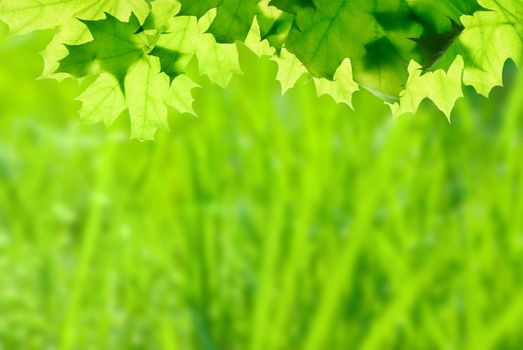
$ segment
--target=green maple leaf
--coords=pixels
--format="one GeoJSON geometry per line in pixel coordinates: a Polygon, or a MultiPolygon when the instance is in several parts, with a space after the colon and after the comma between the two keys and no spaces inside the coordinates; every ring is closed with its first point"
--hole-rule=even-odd
{"type": "Polygon", "coordinates": [[[127,108],[122,90],[121,85],[115,77],[107,73],[101,73],[97,78],[77,99],[82,102],[82,107],[80,110],[80,116],[81,120],[90,123],[96,123],[103,122],[109,127],[123,111],[127,108]]]}
{"type": "Polygon", "coordinates": [[[333,81],[322,78],[321,79],[315,78],[314,80],[318,96],[327,95],[331,96],[336,102],[345,104],[352,108],[352,96],[354,92],[358,90],[358,84],[353,80],[352,67],[349,60],[347,58],[338,68],[334,75],[333,81]]]}
{"type": "Polygon", "coordinates": [[[169,87],[169,79],[166,74],[161,73],[161,67],[158,57],[146,56],[137,61],[125,78],[125,88],[127,105],[131,119],[131,138],[142,140],[152,140],[158,128],[169,130],[167,119],[168,110],[165,101],[168,95],[169,87]]]}
{"type": "Polygon", "coordinates": [[[503,66],[509,58],[520,65],[523,60],[523,2],[519,0],[390,0],[377,1],[357,0],[19,0],[0,0],[0,18],[9,28],[9,35],[18,35],[42,29],[55,29],[55,35],[43,54],[45,65],[44,76],[58,77],[65,74],[80,78],[93,75],[92,84],[77,98],[82,102],[81,117],[85,121],[112,123],[126,108],[130,112],[132,138],[151,139],[158,128],[168,129],[167,106],[172,107],[183,113],[193,113],[191,91],[197,86],[187,75],[188,64],[195,59],[200,73],[221,86],[226,86],[233,75],[241,72],[236,44],[239,40],[259,55],[267,55],[278,64],[278,78],[285,93],[305,74],[313,75],[318,95],[328,94],[339,102],[351,105],[352,93],[361,85],[389,102],[395,115],[415,111],[423,99],[429,98],[449,117],[455,101],[462,96],[462,84],[470,85],[486,96],[494,86],[501,84],[503,66]]]}
{"type": "Polygon", "coordinates": [[[431,29],[438,33],[443,33],[451,30],[455,23],[460,23],[461,17],[464,15],[470,15],[480,10],[485,9],[475,0],[441,0],[437,1],[429,0],[415,0],[411,1],[406,1],[414,14],[423,21],[429,24],[431,29]]]}
{"type": "Polygon", "coordinates": [[[313,0],[271,0],[269,4],[275,6],[288,13],[297,14],[298,11],[309,8],[310,9],[315,9],[315,5],[313,0]]]}
{"type": "Polygon", "coordinates": [[[199,1],[185,0],[179,0],[181,7],[180,15],[187,16],[194,16],[200,18],[210,10],[219,6],[220,6],[223,0],[203,0],[199,1]]]}
{"type": "Polygon", "coordinates": [[[182,6],[181,11],[181,15],[190,15],[198,17],[202,16],[210,10],[216,7],[216,15],[212,23],[208,29],[209,33],[212,33],[215,37],[217,42],[222,43],[233,43],[237,41],[243,41],[246,37],[252,24],[253,20],[259,9],[258,4],[261,0],[202,0],[198,1],[190,0],[179,0],[182,6]]]}
{"type": "Polygon", "coordinates": [[[450,115],[456,101],[463,96],[462,87],[462,77],[464,65],[463,59],[459,56],[453,63],[447,72],[442,69],[422,74],[422,67],[412,60],[409,69],[409,77],[405,90],[401,92],[399,101],[391,106],[393,115],[398,116],[407,113],[415,113],[421,103],[425,99],[430,99],[447,117],[450,122],[450,115]]]}
{"type": "Polygon", "coordinates": [[[106,12],[122,20],[128,19],[132,12],[139,18],[143,20],[149,11],[149,7],[146,1],[142,0],[12,0],[4,0],[0,2],[0,20],[4,21],[9,27],[11,35],[28,33],[36,30],[56,28],[70,25],[75,18],[94,19],[98,19],[103,18],[106,12]]]}
{"type": "Polygon", "coordinates": [[[505,63],[509,58],[519,65],[523,62],[523,3],[519,0],[481,0],[481,4],[490,11],[478,12],[473,16],[462,19],[465,27],[458,39],[454,41],[445,54],[437,64],[436,68],[448,69],[457,55],[463,57],[465,64],[463,75],[463,82],[474,87],[480,93],[487,97],[494,86],[502,85],[502,71],[505,63]]]}
{"type": "Polygon", "coordinates": [[[259,4],[259,12],[256,17],[256,23],[259,27],[260,39],[261,41],[265,40],[279,53],[283,47],[290,31],[295,17],[291,14],[283,11],[271,5],[269,0],[265,0],[259,4]]]}
{"type": "Polygon", "coordinates": [[[179,75],[172,81],[171,86],[165,98],[166,103],[174,108],[180,112],[189,114],[196,115],[193,106],[194,99],[191,93],[193,89],[200,85],[197,84],[186,75],[179,75]]]}
{"type": "Polygon", "coordinates": [[[149,12],[149,3],[143,0],[13,0],[1,0],[0,5],[0,17],[9,27],[9,36],[28,33],[36,30],[49,29],[55,29],[56,33],[53,40],[42,53],[44,60],[44,75],[48,76],[57,70],[59,61],[67,55],[67,51],[63,43],[73,45],[87,42],[92,39],[88,28],[78,19],[93,20],[105,19],[106,12],[122,21],[127,21],[132,13],[142,22],[147,16],[149,12]]]}
{"type": "Polygon", "coordinates": [[[211,15],[206,15],[198,21],[195,17],[187,16],[176,16],[170,20],[169,29],[165,34],[160,36],[151,54],[159,56],[163,66],[165,61],[169,66],[163,68],[173,77],[186,69],[187,65],[193,57],[196,57],[201,75],[207,75],[212,82],[224,87],[228,84],[231,78],[234,74],[241,73],[239,62],[237,49],[235,44],[222,44],[217,42],[213,35],[206,32],[212,20],[211,15]],[[177,59],[173,62],[168,61],[174,57],[172,52],[176,52],[177,59]]]}
{"type": "Polygon", "coordinates": [[[129,22],[122,22],[107,13],[106,19],[98,21],[82,21],[89,29],[94,39],[87,43],[79,45],[65,45],[69,53],[61,62],[57,72],[66,72],[77,77],[81,77],[91,74],[96,74],[103,71],[112,74],[119,82],[123,82],[129,68],[145,54],[148,50],[148,43],[145,35],[137,35],[136,33],[141,26],[137,18],[133,15],[130,17],[129,22]]]}
{"type": "Polygon", "coordinates": [[[158,128],[167,129],[167,106],[171,106],[180,112],[193,114],[191,92],[197,85],[185,74],[188,64],[192,58],[197,58],[201,74],[209,75],[210,80],[224,87],[228,83],[233,74],[240,72],[236,46],[232,44],[218,44],[212,34],[205,33],[212,19],[208,14],[199,21],[190,16],[176,16],[180,7],[175,0],[158,0],[152,3],[151,12],[142,25],[133,14],[126,23],[108,14],[104,19],[91,21],[86,19],[81,21],[88,29],[91,36],[91,41],[76,45],[65,45],[68,52],[67,56],[59,61],[57,72],[69,74],[79,78],[91,75],[99,75],[79,98],[83,105],[81,116],[83,120],[95,122],[103,121],[109,125],[127,107],[131,120],[131,137],[143,140],[151,139],[158,128]],[[108,100],[115,104],[114,108],[108,105],[108,100]]]}
{"type": "MultiPolygon", "coordinates": [[[[268,56],[277,64],[278,68],[276,79],[278,80],[281,86],[281,90],[283,94],[296,85],[300,78],[307,74],[307,70],[299,60],[294,55],[290,53],[284,48],[280,48],[271,46],[268,38],[262,38],[262,33],[257,20],[255,20],[248,36],[246,39],[245,44],[250,50],[258,56],[268,56]]],[[[280,15],[277,13],[275,19],[280,15]]],[[[331,80],[329,83],[333,83],[331,80]]]]}
{"type": "MultiPolygon", "coordinates": [[[[183,52],[178,55],[176,50],[183,50],[183,44],[173,45],[173,54],[164,54],[156,44],[163,35],[160,31],[147,32],[135,16],[131,16],[128,22],[123,22],[108,14],[105,19],[94,21],[83,20],[92,36],[92,41],[78,45],[65,45],[69,53],[60,63],[58,72],[68,73],[76,77],[83,77],[91,75],[98,75],[93,84],[88,87],[78,99],[82,102],[81,119],[95,123],[102,121],[109,125],[127,108],[131,119],[131,137],[142,140],[152,139],[157,129],[168,129],[167,116],[167,106],[170,105],[182,113],[193,113],[191,91],[197,85],[183,74],[183,70],[177,71],[167,69],[162,71],[164,67],[176,66],[183,52]]],[[[176,27],[170,22],[173,17],[169,16],[162,24],[171,29],[176,27]]],[[[163,5],[167,5],[168,1],[162,0],[153,15],[164,9],[163,5]]],[[[155,22],[160,24],[160,17],[156,17],[155,22]]]]}
{"type": "Polygon", "coordinates": [[[166,32],[170,31],[169,24],[173,17],[180,13],[181,4],[176,0],[155,0],[151,5],[151,10],[144,23],[142,26],[142,30],[151,30],[159,32],[166,32]]]}
{"type": "Polygon", "coordinates": [[[284,48],[274,59],[278,65],[277,79],[280,83],[282,91],[282,93],[286,93],[290,89],[295,86],[299,79],[307,73],[306,69],[300,61],[294,55],[290,53],[284,48]]]}
{"type": "MultiPolygon", "coordinates": [[[[414,60],[424,66],[431,67],[437,57],[426,54],[426,49],[415,40],[434,33],[442,35],[455,33],[451,19],[458,24],[462,15],[469,15],[482,8],[475,0],[442,0],[437,2],[424,0],[394,0],[378,2],[371,2],[364,0],[343,0],[339,1],[319,0],[312,1],[312,6],[309,2],[299,1],[278,1],[274,0],[273,4],[287,10],[292,9],[296,14],[293,27],[285,44],[288,50],[295,54],[315,76],[332,79],[335,72],[344,59],[349,58],[352,62],[355,80],[387,100],[396,100],[407,81],[409,61],[414,60]]],[[[432,52],[440,52],[455,39],[455,35],[449,35],[448,40],[442,43],[435,43],[432,52]]]]}
{"type": "Polygon", "coordinates": [[[473,16],[463,17],[462,21],[464,26],[457,37],[445,51],[428,73],[422,74],[419,64],[411,62],[409,68],[410,76],[405,90],[401,93],[399,102],[391,107],[395,115],[409,112],[414,113],[423,99],[428,98],[450,119],[450,113],[456,100],[462,96],[461,84],[469,85],[473,87],[481,94],[488,96],[494,86],[502,85],[502,71],[505,63],[509,58],[519,65],[523,62],[523,3],[518,0],[482,0],[481,5],[489,11],[476,12],[473,16]]]}

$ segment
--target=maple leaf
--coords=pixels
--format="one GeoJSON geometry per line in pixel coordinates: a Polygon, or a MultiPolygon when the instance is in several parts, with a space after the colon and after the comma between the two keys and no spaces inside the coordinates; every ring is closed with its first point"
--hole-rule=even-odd
{"type": "Polygon", "coordinates": [[[176,16],[181,6],[174,0],[158,0],[153,2],[150,13],[142,24],[133,14],[126,23],[109,14],[99,20],[80,20],[88,29],[91,36],[91,41],[75,45],[65,44],[68,54],[59,63],[57,72],[69,74],[79,78],[91,75],[100,75],[78,99],[83,103],[82,119],[96,122],[103,121],[110,125],[123,109],[128,109],[131,120],[131,137],[143,140],[152,139],[157,129],[168,129],[167,116],[167,106],[171,106],[180,112],[193,114],[191,91],[198,85],[185,75],[188,63],[195,57],[200,65],[201,74],[209,76],[210,80],[222,86],[227,85],[233,74],[240,72],[236,46],[232,44],[221,44],[216,42],[214,36],[205,32],[212,20],[212,14],[208,14],[198,21],[192,16],[176,16]],[[113,108],[107,105],[107,97],[117,105],[113,108]]]}
{"type": "Polygon", "coordinates": [[[401,92],[399,100],[397,104],[392,105],[393,114],[414,113],[423,99],[428,98],[449,118],[455,101],[462,96],[461,84],[472,86],[478,93],[488,96],[493,87],[502,85],[502,72],[505,62],[510,59],[520,66],[523,59],[523,3],[517,0],[481,0],[480,5],[489,11],[479,11],[470,16],[462,17],[463,27],[460,32],[440,56],[428,72],[422,73],[418,63],[411,62],[409,68],[410,76],[405,90],[401,92]]]}
{"type": "Polygon", "coordinates": [[[66,72],[77,77],[81,77],[91,74],[97,74],[103,71],[112,74],[119,82],[123,82],[129,68],[147,52],[148,48],[147,38],[143,35],[139,34],[135,34],[141,26],[137,18],[133,15],[130,17],[129,22],[121,22],[108,13],[105,20],[93,21],[81,20],[89,29],[94,39],[87,43],[79,45],[65,45],[69,53],[64,59],[59,62],[58,72],[66,72]]]}
{"type": "Polygon", "coordinates": [[[152,139],[158,128],[168,130],[167,106],[170,105],[182,113],[192,113],[192,103],[191,90],[198,85],[183,75],[183,71],[174,71],[168,66],[175,66],[182,55],[177,53],[174,49],[183,49],[183,45],[174,45],[172,54],[164,54],[156,44],[163,34],[161,32],[151,33],[146,32],[136,17],[132,15],[128,22],[122,22],[107,13],[106,19],[94,21],[82,20],[92,35],[92,41],[78,45],[65,45],[70,54],[60,61],[58,72],[65,72],[77,77],[84,77],[90,75],[98,75],[93,84],[89,86],[79,98],[83,105],[80,113],[83,120],[95,122],[103,121],[109,125],[127,108],[131,119],[131,138],[146,140],[152,139]]]}
{"type": "Polygon", "coordinates": [[[493,87],[502,83],[502,69],[508,58],[521,65],[523,58],[523,2],[516,0],[387,0],[376,2],[361,0],[87,0],[0,0],[0,18],[9,28],[9,33],[2,29],[0,37],[17,35],[43,29],[55,29],[53,39],[42,53],[45,65],[43,76],[57,78],[68,74],[78,78],[94,76],[86,81],[92,82],[78,98],[83,103],[79,114],[83,120],[110,124],[127,108],[131,119],[131,137],[141,139],[151,139],[158,128],[168,129],[167,117],[168,105],[182,113],[194,113],[192,91],[197,85],[187,74],[189,63],[194,60],[198,66],[199,74],[208,76],[210,81],[225,88],[234,74],[241,73],[236,42],[242,42],[258,55],[267,55],[278,64],[277,77],[285,93],[305,75],[311,76],[319,95],[329,95],[339,102],[351,105],[352,93],[362,86],[389,103],[395,115],[415,111],[423,99],[429,98],[449,117],[456,100],[462,96],[462,84],[471,85],[481,94],[488,95],[493,87]]]}
{"type": "Polygon", "coordinates": [[[307,8],[314,9],[316,8],[313,0],[271,0],[269,4],[277,7],[286,12],[290,13],[295,14],[299,11],[307,8]]]}
{"type": "Polygon", "coordinates": [[[91,20],[103,18],[106,12],[121,20],[126,20],[133,12],[139,19],[144,19],[147,15],[149,11],[149,7],[146,1],[142,0],[26,0],[18,0],[14,1],[4,0],[0,2],[0,20],[4,21],[9,27],[11,35],[22,34],[28,33],[36,30],[56,28],[62,28],[67,31],[71,30],[72,23],[77,18],[89,19],[91,20]]]}
{"type": "Polygon", "coordinates": [[[170,85],[168,76],[161,72],[161,67],[158,57],[146,56],[137,62],[125,77],[125,88],[127,105],[131,119],[131,138],[135,138],[141,140],[152,140],[158,128],[169,130],[167,119],[167,104],[164,102],[167,97],[170,85]]]}
{"type": "Polygon", "coordinates": [[[435,68],[447,69],[452,63],[456,56],[461,56],[465,63],[463,75],[463,82],[467,85],[473,86],[479,93],[488,96],[493,87],[502,85],[502,73],[505,62],[510,59],[520,66],[523,60],[523,3],[519,0],[481,0],[481,5],[490,11],[476,12],[473,16],[463,18],[464,29],[457,39],[453,42],[437,64],[435,68]]]}
{"type": "Polygon", "coordinates": [[[318,96],[327,95],[331,96],[336,102],[345,104],[352,108],[352,96],[354,92],[358,90],[358,84],[353,79],[351,61],[346,59],[338,68],[334,75],[333,81],[322,78],[321,79],[315,78],[314,80],[318,95],[318,96]]]}
{"type": "Polygon", "coordinates": [[[278,54],[284,46],[293,23],[295,17],[291,14],[283,11],[271,5],[270,0],[264,0],[259,5],[260,10],[256,17],[256,23],[259,27],[260,41],[266,40],[271,47],[275,48],[278,54]]]}
{"type": "Polygon", "coordinates": [[[82,104],[80,111],[80,117],[83,122],[94,123],[104,122],[106,126],[110,126],[116,119],[126,108],[125,98],[121,89],[121,85],[115,77],[107,73],[101,73],[92,84],[88,86],[84,92],[77,98],[82,104]]]}
{"type": "Polygon", "coordinates": [[[159,37],[154,49],[150,53],[161,58],[162,65],[167,64],[169,66],[163,68],[173,77],[184,71],[192,58],[196,56],[199,67],[201,75],[207,75],[211,81],[223,87],[227,85],[234,74],[241,73],[237,49],[234,44],[226,44],[218,43],[212,34],[205,33],[213,19],[212,13],[208,13],[198,21],[195,17],[189,16],[177,16],[170,19],[169,26],[169,30],[159,37]],[[178,58],[174,61],[172,61],[174,57],[178,58]]]}
{"type": "Polygon", "coordinates": [[[462,87],[462,78],[464,63],[462,58],[458,56],[453,63],[447,72],[441,69],[434,72],[429,72],[422,75],[422,67],[412,60],[409,66],[409,77],[406,88],[400,95],[399,101],[391,106],[393,115],[398,116],[407,113],[415,113],[424,99],[430,99],[447,117],[450,122],[450,115],[456,101],[463,96],[462,87]]]}
{"type": "MultiPolygon", "coordinates": [[[[393,101],[397,99],[408,78],[408,66],[410,61],[414,60],[424,66],[431,66],[434,62],[427,62],[434,57],[423,54],[421,46],[411,39],[421,38],[428,33],[443,33],[455,31],[449,18],[459,23],[461,16],[471,14],[482,8],[475,0],[444,0],[436,2],[423,0],[394,0],[378,2],[370,2],[362,0],[344,0],[340,1],[316,0],[311,4],[300,1],[275,1],[271,2],[285,10],[291,5],[296,15],[293,27],[285,44],[286,48],[298,57],[315,76],[332,79],[335,72],[344,59],[349,58],[352,62],[355,80],[387,100],[393,101]]],[[[433,46],[432,51],[441,52],[449,42],[444,42],[441,47],[433,46]]]]}
{"type": "Polygon", "coordinates": [[[233,43],[238,40],[243,41],[247,35],[252,24],[254,17],[258,12],[258,4],[261,0],[202,0],[198,1],[190,0],[179,0],[182,6],[180,15],[190,15],[198,17],[202,16],[210,10],[216,8],[216,16],[207,30],[215,36],[217,42],[222,43],[233,43]]]}

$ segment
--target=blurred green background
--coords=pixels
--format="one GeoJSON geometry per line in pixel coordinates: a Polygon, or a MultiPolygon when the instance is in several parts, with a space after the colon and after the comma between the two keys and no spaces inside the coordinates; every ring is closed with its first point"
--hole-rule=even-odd
{"type": "Polygon", "coordinates": [[[451,124],[428,101],[417,115],[393,120],[386,106],[366,91],[355,94],[355,112],[327,97],[317,98],[312,85],[304,81],[282,98],[275,78],[276,66],[240,48],[245,76],[235,77],[229,89],[223,90],[202,81],[203,89],[194,90],[199,118],[171,113],[171,132],[161,132],[154,143],[129,142],[127,116],[122,116],[114,127],[80,124],[77,116],[80,105],[74,99],[83,88],[73,81],[36,80],[43,67],[38,53],[50,37],[45,32],[3,41],[0,45],[0,349],[201,349],[205,350],[468,349],[523,349],[523,78],[509,62],[505,70],[506,87],[495,89],[489,101],[468,90],[456,107],[451,124]]]}

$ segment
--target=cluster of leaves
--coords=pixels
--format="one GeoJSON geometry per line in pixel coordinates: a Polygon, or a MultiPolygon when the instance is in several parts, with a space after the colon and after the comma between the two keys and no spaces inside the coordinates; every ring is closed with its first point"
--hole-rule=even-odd
{"type": "Polygon", "coordinates": [[[152,139],[158,128],[168,128],[166,107],[170,106],[181,112],[193,113],[191,90],[198,85],[187,74],[191,62],[196,62],[199,74],[208,76],[211,81],[225,87],[234,74],[241,72],[236,44],[243,43],[258,55],[269,55],[278,65],[278,78],[284,92],[293,86],[305,74],[313,79],[319,95],[329,94],[337,101],[351,105],[352,94],[361,87],[368,89],[389,103],[395,115],[416,111],[423,99],[429,98],[449,117],[455,103],[462,95],[462,85],[471,85],[480,93],[487,96],[493,87],[501,84],[503,66],[508,58],[519,64],[523,61],[523,1],[517,0],[221,0],[0,0],[0,19],[9,26],[10,36],[46,29],[55,29],[54,39],[43,53],[45,64],[44,76],[59,78],[73,75],[89,85],[79,98],[82,102],[81,116],[85,120],[110,124],[125,110],[130,112],[132,138],[152,139]]]}

